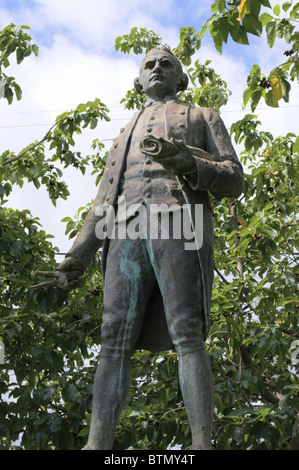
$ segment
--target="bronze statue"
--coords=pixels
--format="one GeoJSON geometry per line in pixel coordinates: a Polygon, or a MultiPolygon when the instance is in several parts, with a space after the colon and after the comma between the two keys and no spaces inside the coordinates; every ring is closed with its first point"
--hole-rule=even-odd
{"type": "MultiPolygon", "coordinates": [[[[100,361],[95,375],[91,424],[86,450],[111,450],[118,419],[129,390],[130,380],[130,358],[136,348],[159,351],[175,348],[178,353],[180,386],[192,434],[192,449],[206,450],[211,448],[213,401],[212,374],[204,343],[209,329],[209,315],[213,276],[213,217],[208,192],[218,197],[238,197],[243,191],[243,170],[233,148],[227,131],[219,115],[212,109],[194,107],[181,103],[177,97],[177,92],[187,88],[188,79],[176,57],[167,48],[159,47],[149,51],[141,63],[139,78],[135,80],[136,90],[146,95],[146,105],[133,118],[114,141],[95,201],[73,245],[58,270],[70,287],[76,286],[79,279],[103,242],[102,269],[104,284],[104,311],[102,323],[102,344],[100,361]],[[188,208],[189,222],[193,225],[194,209],[198,206],[202,207],[201,228],[203,236],[196,249],[186,249],[186,237],[169,236],[167,240],[161,236],[161,226],[158,227],[158,236],[151,239],[148,219],[142,225],[145,236],[136,237],[98,236],[105,208],[111,207],[115,212],[114,226],[127,225],[135,221],[139,212],[151,213],[151,208],[161,204],[165,207],[188,208]],[[127,207],[134,207],[134,212],[123,212],[120,207],[124,199],[127,207]]],[[[176,230],[175,210],[169,215],[170,229],[176,230]]]]}

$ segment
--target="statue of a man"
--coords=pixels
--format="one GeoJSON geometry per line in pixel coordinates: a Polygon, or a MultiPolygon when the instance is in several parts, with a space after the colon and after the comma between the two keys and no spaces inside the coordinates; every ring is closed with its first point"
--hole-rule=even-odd
{"type": "MultiPolygon", "coordinates": [[[[165,207],[189,207],[189,220],[192,226],[195,206],[202,207],[201,228],[203,237],[196,249],[186,249],[186,237],[170,235],[167,239],[161,236],[161,226],[156,237],[106,237],[103,244],[102,271],[104,282],[104,310],[102,322],[102,344],[100,361],[95,375],[90,432],[86,450],[111,450],[118,419],[128,394],[130,382],[130,358],[136,348],[158,351],[175,348],[178,353],[180,386],[192,434],[192,449],[206,450],[211,448],[213,401],[212,374],[204,343],[209,329],[209,314],[213,276],[213,230],[212,213],[208,192],[218,197],[238,197],[243,191],[243,170],[233,148],[227,131],[220,117],[213,109],[192,107],[179,102],[177,92],[187,88],[188,79],[176,57],[165,46],[150,50],[141,63],[139,78],[135,80],[136,90],[146,95],[146,104],[114,141],[95,201],[76,240],[58,269],[67,275],[69,286],[75,285],[101,245],[96,227],[103,214],[99,207],[113,207],[117,214],[116,223],[128,226],[142,207],[148,215],[153,207],[160,203],[165,207]],[[144,142],[150,137],[167,150],[151,157],[144,142]],[[132,214],[122,212],[119,201],[125,199],[127,207],[135,207],[132,214]]],[[[175,214],[169,217],[171,229],[175,232],[175,214]]],[[[143,229],[149,235],[150,231],[149,222],[145,222],[143,229]]]]}

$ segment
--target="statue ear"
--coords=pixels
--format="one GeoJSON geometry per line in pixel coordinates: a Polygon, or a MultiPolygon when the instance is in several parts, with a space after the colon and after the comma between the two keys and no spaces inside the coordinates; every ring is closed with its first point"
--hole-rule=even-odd
{"type": "Polygon", "coordinates": [[[189,81],[187,74],[183,73],[181,76],[177,86],[177,92],[181,91],[185,91],[187,89],[188,85],[188,79],[189,81]]]}
{"type": "Polygon", "coordinates": [[[135,78],[134,82],[134,86],[137,92],[137,93],[142,94],[143,94],[144,90],[143,92],[143,88],[138,77],[136,78],[135,78]]]}

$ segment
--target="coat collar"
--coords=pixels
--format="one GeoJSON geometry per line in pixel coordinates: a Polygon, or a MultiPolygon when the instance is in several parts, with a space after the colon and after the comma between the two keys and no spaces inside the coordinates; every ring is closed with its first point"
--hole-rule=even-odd
{"type": "Polygon", "coordinates": [[[179,104],[180,102],[177,97],[165,97],[167,98],[157,101],[149,100],[143,107],[143,108],[155,105],[156,104],[164,105],[170,102],[174,102],[179,104]]]}

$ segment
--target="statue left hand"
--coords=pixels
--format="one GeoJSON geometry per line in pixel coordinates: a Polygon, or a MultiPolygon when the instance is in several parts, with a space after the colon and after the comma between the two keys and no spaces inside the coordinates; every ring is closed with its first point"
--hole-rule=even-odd
{"type": "Polygon", "coordinates": [[[158,157],[153,158],[165,167],[164,168],[177,174],[180,175],[191,173],[196,170],[196,164],[195,159],[191,153],[188,147],[184,143],[183,141],[172,138],[171,141],[174,143],[178,150],[178,153],[173,156],[167,157],[168,156],[158,157]]]}

